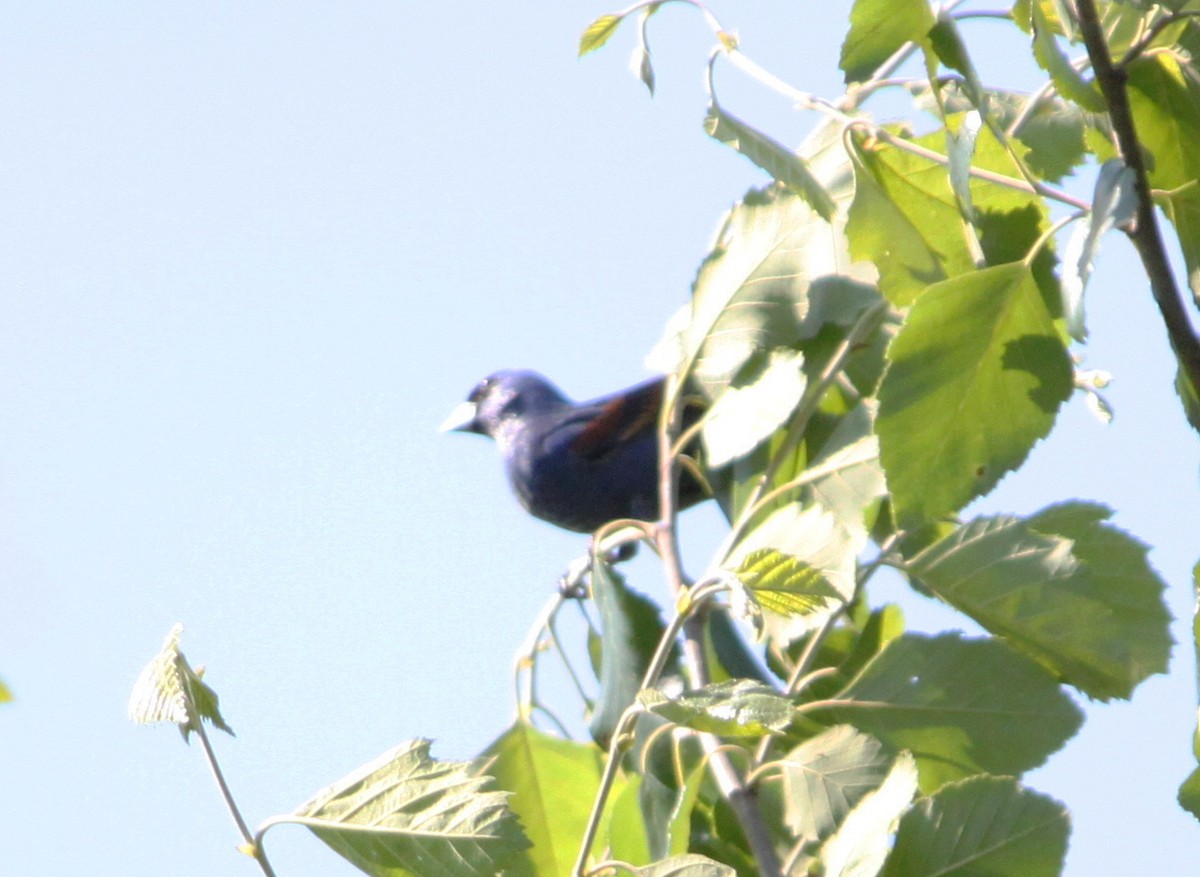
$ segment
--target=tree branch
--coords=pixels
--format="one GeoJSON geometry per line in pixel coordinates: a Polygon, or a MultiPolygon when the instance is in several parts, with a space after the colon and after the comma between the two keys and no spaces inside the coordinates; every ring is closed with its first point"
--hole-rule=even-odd
{"type": "MultiPolygon", "coordinates": [[[[754,792],[743,781],[717,739],[709,734],[699,734],[699,740],[709,759],[709,764],[718,787],[730,806],[745,836],[761,877],[782,877],[782,871],[770,834],[759,810],[754,792]]],[[[660,423],[659,434],[660,467],[659,471],[660,513],[656,538],[670,589],[677,601],[687,586],[678,549],[675,502],[678,467],[672,451],[672,439],[679,427],[679,386],[669,386],[660,423]]],[[[699,689],[709,682],[709,674],[703,646],[704,611],[691,611],[683,627],[684,643],[683,653],[691,686],[699,689]]]]}
{"type": "Polygon", "coordinates": [[[1138,253],[1151,284],[1151,290],[1164,322],[1171,345],[1181,368],[1193,386],[1200,387],[1200,342],[1192,325],[1170,266],[1158,225],[1147,174],[1126,90],[1126,70],[1113,64],[1094,0],[1078,0],[1077,5],[1081,34],[1107,106],[1122,158],[1134,174],[1134,185],[1138,201],[1136,223],[1127,233],[1138,253]]]}

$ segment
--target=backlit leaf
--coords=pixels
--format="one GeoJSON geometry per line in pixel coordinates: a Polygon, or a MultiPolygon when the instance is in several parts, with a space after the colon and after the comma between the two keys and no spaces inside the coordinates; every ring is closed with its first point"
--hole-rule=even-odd
{"type": "MultiPolygon", "coordinates": [[[[836,601],[822,596],[822,610],[782,615],[768,611],[763,618],[766,635],[776,641],[789,642],[820,622],[829,608],[852,597],[855,587],[855,564],[857,552],[852,538],[838,526],[836,519],[828,512],[816,506],[802,508],[798,503],[791,503],[772,512],[737,544],[722,564],[724,568],[735,572],[756,558],[763,558],[770,562],[771,554],[757,554],[765,549],[800,561],[801,574],[810,577],[814,585],[817,580],[808,569],[818,574],[837,596],[836,601]]],[[[789,610],[799,609],[796,600],[808,605],[811,598],[779,591],[762,590],[753,596],[764,609],[776,598],[783,601],[782,609],[789,610]]]]}
{"type": "Polygon", "coordinates": [[[795,711],[791,701],[770,687],[753,681],[738,679],[709,685],[702,689],[676,698],[669,698],[657,689],[644,690],[638,694],[638,701],[646,708],[671,722],[700,731],[728,737],[758,737],[768,733],[780,731],[789,725],[795,711]]]}
{"type": "Polygon", "coordinates": [[[864,284],[850,276],[850,261],[840,231],[820,218],[800,197],[779,185],[760,191],[752,191],[729,213],[714,248],[701,265],[694,283],[691,320],[683,335],[685,356],[695,361],[694,376],[710,395],[717,395],[755,354],[791,346],[816,335],[824,321],[810,318],[810,286],[820,283],[834,295],[843,290],[847,296],[856,296],[864,284]]]}
{"type": "Polygon", "coordinates": [[[598,17],[586,28],[580,38],[578,53],[581,56],[600,49],[611,37],[616,31],[623,17],[619,14],[606,14],[598,17]]]}
{"type": "Polygon", "coordinates": [[[1037,2],[1031,5],[1034,56],[1037,62],[1050,76],[1059,94],[1090,112],[1102,113],[1107,109],[1104,99],[1094,84],[1085,79],[1064,54],[1055,37],[1055,31],[1051,24],[1050,14],[1037,2]]]}
{"type": "Polygon", "coordinates": [[[489,877],[504,869],[510,860],[529,845],[507,803],[508,793],[485,790],[491,779],[481,773],[487,762],[446,762],[429,758],[429,741],[417,740],[402,744],[317,795],[291,815],[273,821],[303,824],[334,850],[364,872],[379,877],[489,877]]]}
{"type": "Polygon", "coordinates": [[[1188,284],[1195,302],[1200,303],[1200,186],[1190,186],[1173,193],[1162,199],[1161,204],[1164,212],[1175,228],[1186,265],[1188,284]]]}
{"type": "MultiPolygon", "coordinates": [[[[1200,821],[1200,767],[1196,767],[1180,786],[1177,798],[1180,805],[1200,821]]],[[[1200,674],[1200,562],[1193,569],[1192,581],[1194,598],[1194,610],[1192,627],[1193,647],[1196,659],[1197,673],[1200,674]]],[[[1193,736],[1193,758],[1200,763],[1200,707],[1197,709],[1197,726],[1193,736]]]]}
{"type": "Polygon", "coordinates": [[[907,42],[924,40],[935,23],[935,19],[926,0],[856,0],[850,13],[850,27],[841,49],[839,66],[845,74],[846,84],[860,82],[870,77],[878,67],[907,42]]]}
{"type": "Polygon", "coordinates": [[[887,856],[897,821],[909,805],[917,789],[917,771],[911,754],[904,752],[897,757],[882,784],[859,800],[851,810],[833,835],[821,848],[820,859],[824,867],[821,872],[826,877],[875,877],[887,856]]]}
{"type": "Polygon", "coordinates": [[[1104,521],[1112,512],[1103,506],[1067,502],[1025,520],[1009,516],[977,518],[915,556],[907,569],[930,591],[1044,665],[1062,679],[1095,698],[1129,697],[1137,684],[1152,673],[1165,671],[1170,650],[1169,615],[1161,599],[1165,586],[1146,563],[1146,547],[1104,521]]]}
{"type": "Polygon", "coordinates": [[[713,138],[728,145],[796,193],[826,221],[831,220],[836,209],[835,202],[809,168],[807,162],[797,153],[726,112],[714,101],[709,107],[704,123],[705,131],[713,138]]]}
{"type": "Polygon", "coordinates": [[[924,288],[943,279],[973,269],[974,265],[963,244],[960,215],[944,168],[930,162],[915,162],[888,149],[859,149],[855,166],[855,196],[848,215],[847,231],[851,254],[858,259],[871,259],[878,268],[880,289],[894,305],[903,306],[910,304],[924,288]]]}
{"type": "Polygon", "coordinates": [[[592,737],[603,745],[607,744],[623,712],[633,701],[641,687],[642,679],[664,629],[657,606],[646,597],[628,588],[623,578],[606,563],[598,561],[592,565],[591,585],[593,598],[600,616],[602,636],[598,639],[601,652],[599,676],[601,690],[589,726],[592,737]]]}
{"type": "Polygon", "coordinates": [[[890,642],[841,693],[807,714],[829,724],[848,723],[897,750],[908,750],[916,757],[922,790],[928,792],[950,781],[981,773],[1018,775],[1039,765],[1077,731],[1083,719],[1079,711],[1048,672],[996,639],[965,639],[956,633],[931,637],[907,633],[890,642]]]}
{"type": "Polygon", "coordinates": [[[748,384],[727,387],[715,400],[705,420],[701,433],[705,449],[705,459],[708,466],[718,468],[749,452],[787,421],[802,398],[807,381],[802,369],[803,355],[795,351],[782,349],[772,351],[765,369],[748,384]]]}
{"type": "Polygon", "coordinates": [[[500,788],[512,794],[507,804],[518,818],[531,845],[506,865],[504,873],[513,877],[532,877],[543,874],[566,874],[573,866],[599,782],[602,766],[602,753],[595,745],[578,743],[545,734],[526,722],[517,721],[482,754],[485,759],[492,759],[487,770],[500,788]]]}
{"type": "Polygon", "coordinates": [[[892,769],[896,756],[877,740],[847,725],[840,725],[829,729],[795,747],[777,763],[783,779],[784,822],[796,838],[820,840],[830,835],[862,798],[880,786],[892,769]]]}
{"type": "Polygon", "coordinates": [[[698,854],[687,854],[659,861],[650,865],[634,869],[633,873],[639,877],[736,877],[737,872],[733,868],[698,854]]]}
{"type": "Polygon", "coordinates": [[[970,100],[972,109],[984,110],[988,97],[977,71],[970,58],[966,43],[963,39],[953,15],[943,10],[938,16],[936,24],[929,34],[929,43],[937,58],[946,66],[962,74],[961,86],[970,100]]]}
{"type": "Polygon", "coordinates": [[[1016,263],[984,269],[933,285],[918,299],[888,350],[890,364],[879,392],[880,406],[876,426],[880,444],[880,456],[900,526],[910,528],[956,510],[991,489],[1003,475],[1021,465],[1035,442],[1049,432],[1059,407],[1072,391],[1072,365],[1029,267],[1016,263]]]}
{"type": "Polygon", "coordinates": [[[938,874],[967,877],[1057,877],[1062,870],[1070,827],[1069,813],[1061,803],[1024,788],[1008,777],[975,777],[945,786],[930,797],[921,799],[901,818],[893,849],[882,877],[933,877],[938,874]]]}
{"type": "Polygon", "coordinates": [[[1077,223],[1064,251],[1061,284],[1064,314],[1069,332],[1076,340],[1083,341],[1087,335],[1084,308],[1084,290],[1091,273],[1102,236],[1114,227],[1120,227],[1132,221],[1136,213],[1137,203],[1134,187],[1134,172],[1119,159],[1111,159],[1103,164],[1098,175],[1093,198],[1092,209],[1077,223]]]}
{"type": "Polygon", "coordinates": [[[804,561],[771,548],[753,550],[744,556],[736,571],[738,578],[749,590],[752,597],[764,610],[783,616],[806,614],[824,606],[831,600],[839,600],[841,596],[820,571],[804,561]]]}
{"type": "Polygon", "coordinates": [[[1200,300],[1200,203],[1195,181],[1200,180],[1200,153],[1192,146],[1200,140],[1200,79],[1193,65],[1183,65],[1176,55],[1164,52],[1143,56],[1129,66],[1128,93],[1140,143],[1150,156],[1148,165],[1150,186],[1170,193],[1166,214],[1175,225],[1187,266],[1193,296],[1200,300]]]}
{"type": "Polygon", "coordinates": [[[1195,768],[1181,785],[1177,795],[1178,804],[1200,821],[1200,768],[1195,768]]]}
{"type": "Polygon", "coordinates": [[[185,740],[196,730],[200,722],[207,721],[217,728],[233,736],[233,731],[220,714],[217,693],[201,680],[201,675],[191,667],[179,648],[183,628],[181,624],[175,624],[169,633],[158,655],[143,669],[135,683],[128,706],[128,714],[133,721],[140,723],[170,722],[177,724],[185,740]]]}

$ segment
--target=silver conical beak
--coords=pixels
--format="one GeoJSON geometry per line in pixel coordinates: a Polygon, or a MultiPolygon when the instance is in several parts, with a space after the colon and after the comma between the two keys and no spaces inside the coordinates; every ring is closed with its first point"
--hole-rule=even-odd
{"type": "Polygon", "coordinates": [[[439,428],[439,432],[456,431],[469,431],[473,429],[477,412],[477,407],[475,403],[468,401],[464,401],[454,408],[450,414],[442,423],[439,428]]]}

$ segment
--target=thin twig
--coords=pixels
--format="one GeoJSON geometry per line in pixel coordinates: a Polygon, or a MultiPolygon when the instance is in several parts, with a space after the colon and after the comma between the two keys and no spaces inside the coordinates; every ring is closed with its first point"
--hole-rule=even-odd
{"type": "MultiPolygon", "coordinates": [[[[678,378],[669,378],[659,429],[659,463],[660,519],[657,530],[657,539],[669,587],[678,602],[687,589],[678,547],[675,504],[678,464],[671,452],[673,435],[677,433],[680,419],[678,378]]],[[[734,814],[744,835],[761,877],[782,877],[781,867],[769,832],[759,810],[755,794],[744,783],[726,753],[720,750],[720,740],[709,734],[698,734],[701,745],[707,755],[714,780],[734,814]]],[[[703,645],[703,614],[697,611],[687,612],[683,627],[684,639],[683,654],[691,685],[699,689],[708,683],[709,675],[703,645]]]]}
{"type": "MultiPolygon", "coordinates": [[[[623,749],[628,745],[628,735],[633,723],[643,710],[640,704],[634,703],[627,708],[619,719],[612,735],[604,769],[572,873],[581,877],[586,873],[587,858],[595,841],[605,806],[617,774],[623,749]]],[[[725,589],[725,584],[718,582],[701,582],[691,590],[687,607],[690,611],[680,612],[675,615],[660,638],[654,655],[644,675],[641,688],[649,688],[656,684],[669,658],[673,644],[693,611],[703,606],[706,600],[725,589]]]]}
{"type": "Polygon", "coordinates": [[[875,320],[890,306],[884,299],[863,312],[833,355],[815,384],[808,387],[789,423],[788,430],[782,445],[772,458],[763,474],[757,481],[741,512],[716,555],[719,563],[724,563],[729,553],[741,538],[750,522],[774,499],[798,485],[789,484],[768,492],[768,487],[783,463],[792,453],[802,438],[812,415],[816,410],[825,393],[836,379],[847,359],[857,346],[875,326],[875,320]]]}
{"type": "Polygon", "coordinates": [[[242,850],[253,858],[258,864],[266,877],[276,877],[261,843],[261,837],[257,837],[251,832],[240,811],[220,767],[199,713],[196,709],[190,693],[184,685],[185,694],[188,700],[188,715],[197,717],[193,727],[200,742],[206,760],[224,801],[244,842],[242,850]]]}
{"type": "MultiPolygon", "coordinates": [[[[801,681],[809,671],[824,640],[845,608],[845,603],[830,610],[829,615],[821,625],[813,631],[788,681],[787,694],[792,695],[799,689],[801,681]]],[[[762,765],[769,753],[773,740],[770,735],[764,735],[756,749],[753,762],[756,768],[762,765]]]]}
{"type": "Polygon", "coordinates": [[[1152,25],[1142,39],[1130,47],[1119,63],[1119,67],[1125,68],[1134,60],[1142,55],[1163,30],[1188,18],[1200,17],[1200,11],[1192,10],[1172,13],[1160,19],[1152,25]]]}
{"type": "Polygon", "coordinates": [[[559,591],[554,594],[538,614],[517,656],[514,671],[514,684],[519,716],[527,718],[536,701],[536,653],[541,650],[543,638],[553,618],[564,602],[564,595],[559,591]],[[525,693],[522,693],[521,680],[524,672],[528,674],[528,682],[525,693]]]}

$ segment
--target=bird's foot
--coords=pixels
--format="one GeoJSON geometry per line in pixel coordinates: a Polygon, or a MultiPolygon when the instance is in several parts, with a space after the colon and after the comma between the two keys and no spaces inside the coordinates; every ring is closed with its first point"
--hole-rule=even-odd
{"type": "Polygon", "coordinates": [[[558,581],[558,588],[561,595],[566,599],[585,599],[588,593],[588,581],[592,560],[590,552],[572,562],[558,581]]]}

